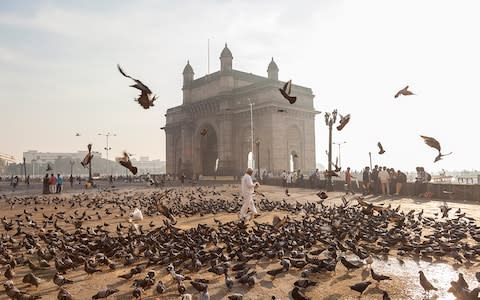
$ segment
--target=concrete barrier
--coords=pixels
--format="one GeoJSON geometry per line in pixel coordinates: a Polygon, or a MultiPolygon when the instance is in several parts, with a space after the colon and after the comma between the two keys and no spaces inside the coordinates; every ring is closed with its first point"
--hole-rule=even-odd
{"type": "MultiPolygon", "coordinates": [[[[433,198],[449,200],[457,200],[480,201],[480,184],[457,184],[435,183],[427,183],[427,191],[432,193],[433,198]]],[[[313,183],[308,179],[302,181],[298,181],[289,187],[293,187],[306,188],[320,190],[325,190],[325,180],[319,180],[313,183]]],[[[401,195],[408,196],[413,195],[415,185],[413,182],[409,182],[404,185],[401,195]]],[[[278,186],[282,186],[282,182],[281,178],[268,178],[264,180],[262,184],[278,186]]],[[[344,181],[338,180],[333,180],[334,191],[345,191],[344,181]]],[[[352,190],[357,193],[361,193],[363,182],[359,181],[360,188],[358,188],[354,180],[352,183],[352,190]]]]}

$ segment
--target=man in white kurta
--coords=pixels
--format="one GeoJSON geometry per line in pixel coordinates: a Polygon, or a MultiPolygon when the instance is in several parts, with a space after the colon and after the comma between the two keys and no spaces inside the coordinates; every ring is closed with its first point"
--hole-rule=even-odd
{"type": "Polygon", "coordinates": [[[253,215],[255,217],[259,215],[255,207],[253,196],[255,188],[259,186],[258,182],[254,184],[251,176],[253,173],[253,168],[248,168],[245,174],[242,178],[241,183],[241,190],[244,201],[240,211],[240,218],[245,221],[247,214],[249,210],[253,215]]]}

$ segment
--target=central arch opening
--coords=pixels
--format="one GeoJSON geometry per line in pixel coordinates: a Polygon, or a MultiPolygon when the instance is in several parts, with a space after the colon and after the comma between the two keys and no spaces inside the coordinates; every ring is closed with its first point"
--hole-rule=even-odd
{"type": "Polygon", "coordinates": [[[217,134],[212,126],[208,125],[200,130],[207,129],[207,133],[203,136],[201,136],[200,146],[201,160],[201,170],[203,175],[207,176],[211,176],[215,175],[218,153],[217,134]]]}

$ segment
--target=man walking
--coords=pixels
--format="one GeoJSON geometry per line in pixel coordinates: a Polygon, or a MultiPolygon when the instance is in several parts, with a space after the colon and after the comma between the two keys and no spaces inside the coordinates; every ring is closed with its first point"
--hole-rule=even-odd
{"type": "Polygon", "coordinates": [[[257,211],[253,199],[253,195],[255,190],[259,185],[258,181],[254,184],[251,176],[253,173],[253,168],[247,168],[246,172],[241,181],[241,191],[243,198],[243,204],[240,211],[240,218],[242,221],[246,221],[247,213],[250,210],[254,218],[260,215],[257,211]]]}

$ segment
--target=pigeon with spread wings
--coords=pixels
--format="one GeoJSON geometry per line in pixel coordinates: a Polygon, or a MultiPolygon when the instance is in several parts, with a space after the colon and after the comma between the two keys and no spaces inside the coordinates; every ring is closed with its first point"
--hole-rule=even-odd
{"type": "Polygon", "coordinates": [[[202,129],[203,130],[199,133],[203,136],[204,136],[208,133],[208,129],[206,128],[202,129]]]}
{"type": "Polygon", "coordinates": [[[136,175],[138,170],[137,167],[133,166],[127,152],[123,152],[123,157],[117,158],[117,160],[120,164],[121,165],[131,171],[133,175],[136,175]]]}
{"type": "Polygon", "coordinates": [[[381,143],[379,142],[378,141],[377,145],[379,148],[379,152],[377,153],[381,154],[385,153],[385,151],[381,143]]]}
{"type": "Polygon", "coordinates": [[[415,95],[414,93],[408,90],[409,86],[407,84],[407,86],[397,92],[394,97],[395,98],[399,97],[401,95],[407,96],[410,95],[415,95]]]}
{"type": "Polygon", "coordinates": [[[81,163],[81,165],[85,168],[90,164],[93,157],[93,153],[92,155],[91,152],[92,144],[87,144],[88,152],[84,158],[81,163]]]}
{"type": "Polygon", "coordinates": [[[451,152],[447,154],[441,154],[441,148],[440,144],[435,138],[426,136],[420,135],[424,140],[425,143],[429,146],[437,150],[438,150],[439,155],[435,158],[434,162],[436,162],[442,159],[443,156],[446,156],[452,154],[452,152],[451,152]]]}
{"type": "Polygon", "coordinates": [[[153,106],[154,106],[154,101],[157,99],[155,94],[152,98],[152,91],[144,84],[139,80],[132,77],[126,74],[120,66],[121,65],[117,64],[117,67],[119,71],[122,75],[135,81],[135,84],[130,86],[141,91],[141,95],[136,99],[134,100],[137,101],[144,109],[148,109],[153,106]]]}
{"type": "Polygon", "coordinates": [[[289,101],[290,104],[294,104],[296,101],[297,97],[289,95],[291,94],[291,79],[284,84],[283,88],[279,88],[279,90],[282,95],[285,99],[289,101]]]}
{"type": "Polygon", "coordinates": [[[337,126],[337,130],[340,131],[342,130],[349,121],[350,119],[350,114],[348,114],[345,116],[340,115],[340,125],[337,126]]]}

